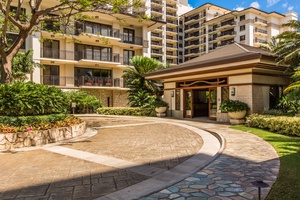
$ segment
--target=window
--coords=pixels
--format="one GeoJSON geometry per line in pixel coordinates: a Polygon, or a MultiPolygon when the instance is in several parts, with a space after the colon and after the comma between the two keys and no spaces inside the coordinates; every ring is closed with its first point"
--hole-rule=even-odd
{"type": "Polygon", "coordinates": [[[135,31],[131,29],[124,28],[123,33],[123,42],[128,43],[134,43],[135,31]]]}
{"type": "Polygon", "coordinates": [[[283,90],[281,86],[270,86],[269,93],[269,109],[276,109],[276,105],[277,106],[280,99],[282,95],[282,92],[283,90]]]}
{"type": "MultiPolygon", "coordinates": [[[[7,39],[8,45],[12,45],[17,38],[19,36],[16,34],[9,34],[8,32],[7,37],[7,39]]],[[[21,44],[21,49],[26,49],[26,39],[22,45],[21,44]]]]}
{"type": "Polygon", "coordinates": [[[244,31],[245,29],[245,25],[241,25],[243,26],[240,26],[240,31],[244,31]]]}
{"type": "Polygon", "coordinates": [[[103,24],[91,22],[85,21],[77,21],[76,24],[76,32],[77,36],[80,32],[83,32],[97,35],[108,36],[113,36],[112,31],[112,26],[110,25],[103,24]]]}
{"type": "MultiPolygon", "coordinates": [[[[21,8],[20,11],[20,13],[19,18],[21,22],[26,22],[26,10],[25,8],[21,8]]],[[[13,6],[10,6],[10,12],[14,13],[12,15],[14,18],[17,13],[17,7],[13,6]]]]}
{"type": "Polygon", "coordinates": [[[183,59],[179,59],[179,63],[182,63],[183,61],[183,59]]]}
{"type": "Polygon", "coordinates": [[[75,44],[75,60],[87,59],[89,60],[108,61],[119,61],[117,60],[113,60],[112,57],[112,48],[106,47],[102,47],[89,45],[79,44],[75,44]]]}
{"type": "Polygon", "coordinates": [[[183,32],[183,29],[181,28],[177,29],[180,31],[178,32],[183,32]]]}
{"type": "Polygon", "coordinates": [[[124,50],[123,53],[123,60],[124,58],[123,63],[125,65],[129,65],[130,63],[130,59],[134,56],[135,52],[130,50],[124,50]]]}
{"type": "Polygon", "coordinates": [[[43,80],[42,78],[43,84],[48,85],[59,85],[60,80],[59,73],[59,66],[49,65],[44,65],[43,74],[43,80]]]}
{"type": "Polygon", "coordinates": [[[181,36],[179,36],[179,40],[182,40],[184,38],[181,36]]]}
{"type": "Polygon", "coordinates": [[[245,19],[245,15],[241,15],[243,16],[240,16],[240,21],[246,20],[245,19]]]}
{"type": "Polygon", "coordinates": [[[183,55],[183,52],[181,51],[179,51],[179,55],[183,55]]]}
{"type": "Polygon", "coordinates": [[[43,53],[43,57],[48,58],[60,58],[60,52],[59,41],[57,40],[48,40],[43,42],[43,50],[42,48],[43,53]]]}
{"type": "Polygon", "coordinates": [[[245,41],[245,35],[241,35],[240,37],[240,41],[245,41]]]}
{"type": "Polygon", "coordinates": [[[76,86],[85,85],[92,86],[90,85],[103,86],[112,86],[112,70],[103,69],[85,68],[81,68],[75,67],[74,74],[74,85],[76,86]]]}
{"type": "Polygon", "coordinates": [[[181,48],[184,46],[180,43],[179,46],[181,48]]]}

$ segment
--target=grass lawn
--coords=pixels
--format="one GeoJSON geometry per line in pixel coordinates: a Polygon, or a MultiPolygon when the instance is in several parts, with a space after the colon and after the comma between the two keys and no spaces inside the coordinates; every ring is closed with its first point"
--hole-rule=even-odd
{"type": "Polygon", "coordinates": [[[250,128],[243,126],[234,126],[233,129],[251,132],[251,133],[256,135],[262,138],[266,141],[270,143],[275,149],[280,157],[280,173],[276,182],[272,188],[267,198],[267,199],[271,200],[275,199],[286,200],[293,200],[300,199],[300,137],[287,136],[273,133],[271,132],[255,128],[250,128]]]}

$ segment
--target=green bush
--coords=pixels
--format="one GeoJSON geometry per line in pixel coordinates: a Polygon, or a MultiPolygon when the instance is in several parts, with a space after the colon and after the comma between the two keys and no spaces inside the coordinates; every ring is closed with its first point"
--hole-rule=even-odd
{"type": "Polygon", "coordinates": [[[55,123],[59,121],[63,120],[69,115],[63,114],[52,114],[48,115],[44,115],[28,116],[0,116],[0,124],[14,126],[22,126],[36,124],[40,124],[48,122],[51,123],[55,123]]]}
{"type": "Polygon", "coordinates": [[[155,112],[153,108],[148,108],[130,107],[103,107],[105,108],[101,108],[97,109],[98,113],[98,114],[107,115],[120,115],[137,116],[155,116],[155,112]]]}
{"type": "Polygon", "coordinates": [[[226,100],[222,101],[222,102],[220,106],[220,110],[223,112],[236,112],[246,110],[246,111],[250,109],[249,108],[247,104],[238,100],[226,100]]]}
{"type": "Polygon", "coordinates": [[[265,115],[268,115],[281,116],[283,115],[283,112],[281,110],[277,109],[269,109],[271,110],[266,110],[262,113],[265,115]]]}
{"type": "Polygon", "coordinates": [[[69,105],[65,95],[61,90],[54,87],[47,86],[42,84],[38,84],[31,82],[16,82],[12,84],[4,84],[0,85],[0,115],[13,116],[43,115],[48,114],[61,113],[65,113],[69,105]]]}
{"type": "Polygon", "coordinates": [[[277,116],[266,115],[251,114],[253,115],[248,116],[247,119],[251,127],[255,127],[271,131],[277,133],[287,135],[291,135],[300,136],[300,125],[299,127],[300,121],[300,117],[277,116]]]}
{"type": "MultiPolygon", "coordinates": [[[[69,102],[75,102],[76,104],[75,112],[78,113],[95,113],[97,109],[98,108],[103,106],[102,102],[94,96],[88,94],[82,91],[69,91],[71,92],[66,92],[67,98],[69,102]]],[[[72,111],[71,105],[69,108],[69,112],[73,112],[72,111]]]]}

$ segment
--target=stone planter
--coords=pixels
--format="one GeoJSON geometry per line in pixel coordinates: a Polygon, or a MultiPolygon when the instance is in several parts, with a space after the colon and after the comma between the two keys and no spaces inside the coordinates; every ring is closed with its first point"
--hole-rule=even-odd
{"type": "Polygon", "coordinates": [[[156,107],[155,110],[157,112],[156,116],[157,114],[157,117],[165,117],[166,115],[166,113],[165,113],[167,109],[167,107],[156,107]]]}
{"type": "Polygon", "coordinates": [[[44,130],[39,130],[24,132],[12,133],[0,134],[0,151],[3,150],[7,150],[17,148],[34,146],[38,146],[50,143],[54,143],[60,141],[73,138],[81,135],[85,132],[86,128],[86,124],[84,121],[83,123],[69,127],[62,127],[54,129],[44,130]]]}
{"type": "Polygon", "coordinates": [[[245,109],[244,111],[232,112],[228,112],[228,115],[231,117],[229,118],[236,119],[243,119],[246,115],[247,111],[245,109]]]}
{"type": "Polygon", "coordinates": [[[228,114],[230,117],[231,118],[230,121],[231,124],[236,125],[243,124],[245,122],[244,118],[246,115],[247,111],[245,109],[244,111],[232,112],[228,112],[228,114]]]}

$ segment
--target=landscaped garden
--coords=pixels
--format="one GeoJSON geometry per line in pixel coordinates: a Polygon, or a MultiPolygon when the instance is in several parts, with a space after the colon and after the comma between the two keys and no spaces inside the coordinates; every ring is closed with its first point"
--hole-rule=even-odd
{"type": "Polygon", "coordinates": [[[33,146],[50,143],[78,136],[84,133],[85,129],[85,123],[80,119],[71,115],[72,111],[71,104],[75,102],[76,106],[74,109],[78,113],[95,112],[97,108],[101,107],[102,103],[95,97],[80,91],[72,92],[64,92],[59,89],[45,85],[28,82],[18,82],[18,81],[11,84],[0,84],[0,150],[29,146],[33,146]]]}

